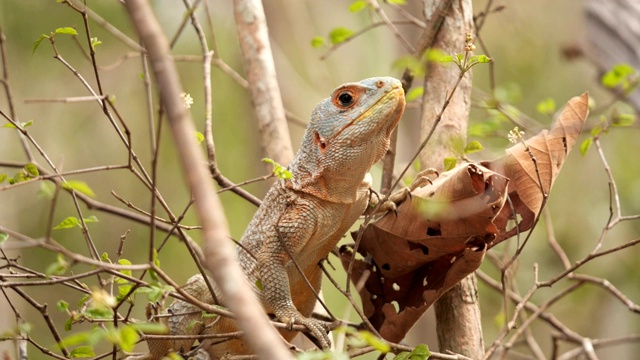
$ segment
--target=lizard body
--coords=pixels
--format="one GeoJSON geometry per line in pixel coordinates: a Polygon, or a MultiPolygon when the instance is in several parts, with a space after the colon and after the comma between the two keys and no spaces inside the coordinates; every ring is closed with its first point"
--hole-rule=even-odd
{"type": "MultiPolygon", "coordinates": [[[[368,172],[371,166],[381,158],[388,149],[390,134],[396,126],[404,110],[405,101],[401,83],[394,78],[382,77],[345,84],[337,88],[330,97],[319,103],[314,110],[299,151],[288,168],[294,176],[290,179],[278,179],[266,195],[262,204],[249,224],[241,240],[242,247],[237,248],[238,260],[268,313],[285,323],[305,325],[324,348],[330,344],[326,334],[327,324],[310,316],[316,302],[315,296],[305,281],[305,276],[316,291],[320,289],[322,273],[318,263],[327,256],[344,234],[367,208],[370,197],[371,178],[368,172]],[[293,256],[304,274],[300,274],[289,254],[293,256]]],[[[202,321],[198,307],[177,299],[168,310],[173,316],[168,321],[171,334],[219,334],[238,331],[232,319],[219,317],[202,321]],[[202,322],[193,327],[194,320],[202,322]]],[[[159,359],[171,350],[185,352],[192,346],[194,340],[148,340],[150,352],[145,359],[159,359]]],[[[242,354],[251,353],[240,339],[213,345],[214,340],[205,340],[203,346],[215,360],[227,354],[242,354]]],[[[197,274],[189,280],[183,289],[202,301],[214,303],[201,276],[197,274]]],[[[297,333],[283,330],[284,339],[290,339],[297,333]]],[[[220,293],[217,299],[224,303],[220,293]]]]}

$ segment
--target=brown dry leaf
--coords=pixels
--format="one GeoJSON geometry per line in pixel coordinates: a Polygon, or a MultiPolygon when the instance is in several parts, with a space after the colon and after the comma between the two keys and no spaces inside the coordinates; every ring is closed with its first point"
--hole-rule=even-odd
{"type": "Polygon", "coordinates": [[[569,152],[574,145],[581,132],[588,115],[588,92],[573,98],[566,105],[550,131],[544,130],[535,136],[525,141],[531,155],[521,142],[506,150],[507,155],[490,162],[482,162],[486,167],[505,176],[510,179],[509,194],[513,208],[508,203],[496,218],[495,224],[500,230],[500,234],[492,246],[508,238],[531,228],[544,200],[544,194],[548,194],[569,152]],[[507,231],[506,227],[508,221],[514,218],[514,213],[520,214],[521,219],[517,226],[507,231]],[[532,159],[531,154],[535,157],[536,163],[532,159]]]}
{"type": "MultiPolygon", "coordinates": [[[[362,275],[370,274],[361,293],[365,313],[384,337],[392,341],[399,341],[424,311],[447,290],[478,267],[490,242],[494,239],[497,231],[491,222],[504,205],[508,179],[476,164],[465,164],[442,175],[432,184],[416,190],[410,199],[398,206],[397,214],[389,213],[365,229],[358,252],[373,259],[374,263],[357,259],[352,274],[356,284],[362,275]]],[[[341,250],[341,259],[346,268],[354,253],[344,246],[341,250]]]]}
{"type": "Polygon", "coordinates": [[[459,281],[478,268],[487,249],[515,234],[530,229],[545,197],[541,189],[548,193],[565,159],[581,131],[588,113],[588,94],[570,99],[551,130],[542,132],[526,141],[527,147],[537,160],[535,164],[522,143],[506,149],[507,155],[494,161],[481,164],[465,164],[443,174],[432,184],[412,192],[412,197],[398,206],[397,215],[391,212],[364,229],[358,252],[365,258],[355,259],[351,247],[343,246],[340,250],[341,260],[346,269],[351,261],[355,260],[352,275],[354,283],[362,282],[364,286],[359,290],[365,314],[383,337],[391,341],[400,341],[415,322],[437,299],[459,281]],[[507,223],[517,213],[521,218],[517,229],[506,230],[507,223]],[[505,200],[508,195],[513,208],[505,200]]]}

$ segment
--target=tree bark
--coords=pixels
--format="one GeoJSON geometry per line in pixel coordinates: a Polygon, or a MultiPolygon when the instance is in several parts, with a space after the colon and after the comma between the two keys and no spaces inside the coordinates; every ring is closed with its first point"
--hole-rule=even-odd
{"type": "Polygon", "coordinates": [[[250,90],[260,132],[261,144],[268,157],[285,166],[291,162],[294,156],[280,91],[277,81],[275,67],[269,39],[267,24],[263,6],[260,0],[234,0],[234,10],[239,40],[250,90]]]}
{"type": "MultiPolygon", "coordinates": [[[[484,347],[475,274],[471,274],[439,299],[435,305],[438,340],[440,352],[451,351],[474,359],[481,358],[484,353],[484,347]]],[[[445,157],[456,157],[456,148],[460,149],[465,142],[470,108],[471,82],[471,72],[468,72],[456,91],[429,143],[419,158],[423,168],[435,168],[442,172],[445,157]]],[[[427,136],[442,105],[458,75],[457,68],[440,64],[430,64],[425,82],[422,112],[421,133],[422,139],[427,136]]],[[[473,17],[471,0],[454,0],[435,41],[435,47],[447,54],[463,53],[466,33],[473,33],[473,17]]],[[[437,7],[437,2],[425,0],[425,18],[430,18],[437,7]]]]}
{"type": "Polygon", "coordinates": [[[232,245],[228,238],[228,225],[219,199],[210,180],[210,175],[205,166],[205,158],[194,138],[195,128],[189,112],[185,108],[180,95],[182,89],[176,67],[170,52],[169,44],[158,22],[146,0],[127,0],[126,6],[134,25],[148,52],[162,104],[165,109],[185,176],[195,199],[195,208],[203,230],[205,258],[203,262],[210,271],[225,297],[225,305],[235,314],[239,327],[244,332],[246,340],[260,358],[271,359],[293,359],[292,355],[285,347],[281,337],[270,323],[236,260],[232,245]]]}

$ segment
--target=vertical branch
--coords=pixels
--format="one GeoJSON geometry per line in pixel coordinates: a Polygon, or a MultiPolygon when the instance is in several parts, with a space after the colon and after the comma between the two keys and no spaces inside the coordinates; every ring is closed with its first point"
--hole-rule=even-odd
{"type": "MultiPolygon", "coordinates": [[[[481,358],[484,350],[476,281],[475,275],[472,274],[459,283],[436,302],[435,307],[439,347],[441,352],[450,351],[474,358],[481,358]]],[[[471,76],[470,72],[461,81],[455,94],[452,94],[450,105],[444,112],[438,126],[432,134],[432,139],[419,157],[423,168],[432,167],[442,171],[444,159],[455,155],[456,143],[465,142],[470,107],[471,85],[471,76]]],[[[454,54],[462,52],[465,44],[465,33],[473,33],[472,5],[470,0],[455,0],[450,8],[435,41],[434,46],[446,54],[454,54]]],[[[450,67],[440,64],[431,64],[428,75],[425,79],[421,127],[421,138],[427,137],[432,129],[434,119],[438,118],[438,111],[450,88],[455,74],[450,67]]],[[[438,10],[438,3],[425,1],[425,14],[428,19],[438,10]]]]}
{"type": "Polygon", "coordinates": [[[237,25],[237,29],[245,67],[259,126],[262,146],[268,156],[281,164],[288,165],[293,158],[293,151],[281,96],[277,80],[269,39],[267,26],[263,6],[260,0],[234,0],[234,12],[237,25]]]}
{"type": "Polygon", "coordinates": [[[228,227],[220,201],[209,179],[209,175],[204,165],[205,159],[194,139],[195,127],[189,113],[184,107],[180,96],[181,90],[180,80],[169,49],[169,44],[147,1],[143,0],[128,0],[126,5],[134,26],[147,48],[162,102],[165,109],[185,176],[196,200],[195,205],[196,211],[203,228],[203,236],[205,244],[205,262],[225,296],[225,303],[236,316],[239,327],[244,331],[247,341],[260,358],[281,359],[292,359],[291,355],[283,345],[280,337],[269,322],[235,259],[232,245],[227,241],[228,227]]]}

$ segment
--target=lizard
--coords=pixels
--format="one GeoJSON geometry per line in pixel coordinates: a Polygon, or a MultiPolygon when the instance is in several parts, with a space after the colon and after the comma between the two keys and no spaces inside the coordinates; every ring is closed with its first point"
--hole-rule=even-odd
{"type": "MultiPolygon", "coordinates": [[[[320,289],[322,273],[319,262],[326,258],[344,234],[369,207],[376,197],[371,196],[372,179],[369,170],[388,150],[390,138],[403,113],[405,105],[404,91],[399,80],[389,77],[378,77],[341,85],[335,89],[330,97],[321,101],[314,109],[297,154],[288,168],[292,175],[290,179],[279,178],[271,187],[243,235],[237,248],[237,259],[267,312],[283,323],[304,325],[323,348],[329,348],[329,323],[310,317],[317,299],[309,285],[316,290],[320,289]],[[294,258],[302,273],[296,267],[290,256],[294,258]]],[[[173,315],[167,320],[170,333],[174,335],[225,333],[237,331],[234,320],[224,317],[202,320],[200,308],[181,300],[175,300],[167,311],[173,315]]],[[[149,353],[140,358],[152,360],[159,359],[170,352],[188,352],[195,340],[156,340],[148,339],[149,353]]],[[[250,354],[251,350],[239,338],[216,344],[211,340],[204,340],[201,346],[215,360],[227,355],[250,354]]],[[[214,298],[207,288],[201,274],[190,278],[182,289],[205,303],[214,303],[214,298]]],[[[285,330],[280,332],[287,341],[297,333],[285,330]]],[[[216,291],[215,298],[224,305],[224,296],[216,291]]]]}

